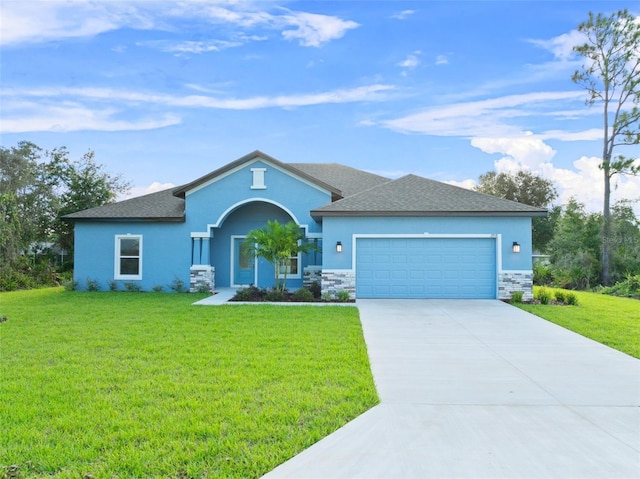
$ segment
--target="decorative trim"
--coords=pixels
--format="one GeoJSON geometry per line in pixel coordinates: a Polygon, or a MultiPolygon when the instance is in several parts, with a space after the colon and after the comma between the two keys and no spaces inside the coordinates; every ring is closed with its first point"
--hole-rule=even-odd
{"type": "Polygon", "coordinates": [[[266,189],[265,180],[265,172],[268,170],[265,168],[251,168],[250,170],[252,173],[252,184],[250,189],[266,189]]]}

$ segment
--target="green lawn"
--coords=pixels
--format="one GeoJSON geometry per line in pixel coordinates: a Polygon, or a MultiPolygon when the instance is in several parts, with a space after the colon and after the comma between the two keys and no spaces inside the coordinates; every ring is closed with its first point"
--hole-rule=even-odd
{"type": "Polygon", "coordinates": [[[565,306],[522,304],[516,305],[527,311],[566,328],[635,357],[640,359],[640,301],[634,299],[611,296],[601,294],[575,291],[579,301],[579,306],[565,306]]]}
{"type": "Polygon", "coordinates": [[[20,477],[120,477],[232,477],[257,478],[378,403],[356,308],[334,307],[253,305],[212,307],[190,306],[198,295],[149,293],[81,293],[49,289],[0,294],[0,315],[9,318],[0,325],[0,468],[18,465],[20,477]]]}

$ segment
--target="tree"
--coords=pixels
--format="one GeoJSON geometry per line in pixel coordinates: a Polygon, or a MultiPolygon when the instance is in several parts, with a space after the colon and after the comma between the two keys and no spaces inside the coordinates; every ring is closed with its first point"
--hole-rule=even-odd
{"type": "MultiPolygon", "coordinates": [[[[44,258],[26,254],[39,244],[56,243],[66,249],[71,254],[73,250],[72,226],[60,220],[62,215],[114,201],[117,195],[126,191],[129,187],[120,177],[108,173],[95,161],[93,152],[89,151],[77,161],[70,161],[67,149],[63,147],[47,151],[30,142],[23,141],[12,147],[0,147],[0,284],[14,284],[21,288],[28,284],[24,280],[34,279],[37,273],[35,266],[40,266],[44,258]],[[2,282],[3,277],[12,280],[2,282]]],[[[28,285],[40,284],[37,278],[28,285]]],[[[51,267],[47,258],[45,265],[49,271],[51,267]]]]}
{"type": "Polygon", "coordinates": [[[275,276],[275,288],[284,291],[286,288],[286,279],[289,268],[291,264],[291,257],[296,256],[300,253],[306,253],[315,249],[315,244],[303,241],[304,236],[299,227],[295,222],[291,221],[283,225],[276,220],[272,221],[267,221],[267,225],[262,228],[250,231],[246,237],[244,242],[251,248],[256,256],[264,258],[274,266],[275,276]],[[282,275],[283,281],[279,282],[282,275]]]}
{"type": "Polygon", "coordinates": [[[640,143],[640,49],[640,23],[626,9],[615,12],[608,17],[600,14],[589,13],[589,19],[578,26],[578,31],[586,36],[586,42],[572,49],[586,60],[582,67],[573,74],[572,80],[588,92],[587,105],[592,106],[597,103],[602,109],[603,125],[603,152],[600,167],[603,172],[604,192],[602,223],[602,281],[606,284],[610,284],[610,263],[612,233],[610,199],[612,177],[617,174],[639,174],[640,166],[635,158],[621,155],[614,156],[614,148],[621,146],[636,145],[640,143]]]}
{"type": "Polygon", "coordinates": [[[561,287],[583,289],[598,281],[600,268],[600,233],[601,215],[586,212],[583,204],[572,198],[563,208],[557,221],[553,239],[549,242],[550,257],[555,282],[561,287]]]}
{"type": "Polygon", "coordinates": [[[73,226],[60,218],[64,215],[114,202],[120,194],[125,194],[131,186],[119,175],[114,175],[104,170],[104,166],[96,163],[94,152],[90,150],[78,160],[72,162],[68,158],[68,153],[65,147],[54,151],[54,156],[51,167],[57,174],[64,188],[60,195],[59,200],[60,205],[54,227],[57,243],[72,255],[73,249],[73,226]]]}
{"type": "MultiPolygon", "coordinates": [[[[557,197],[557,193],[552,183],[548,180],[540,176],[525,170],[521,170],[514,174],[491,172],[480,175],[479,184],[474,190],[506,199],[541,208],[548,208],[557,197]]],[[[533,218],[532,227],[533,248],[543,252],[553,235],[554,221],[558,214],[533,218]]]]}
{"type": "Polygon", "coordinates": [[[627,201],[620,201],[612,206],[612,234],[610,244],[612,251],[611,277],[615,281],[621,280],[628,275],[640,275],[640,221],[635,215],[631,203],[627,201]]]}
{"type": "Polygon", "coordinates": [[[11,267],[21,253],[27,250],[32,243],[47,240],[59,206],[56,189],[60,182],[52,172],[50,165],[46,160],[47,153],[33,143],[21,141],[16,147],[6,148],[0,146],[0,208],[2,212],[2,255],[0,259],[0,266],[11,267]]]}

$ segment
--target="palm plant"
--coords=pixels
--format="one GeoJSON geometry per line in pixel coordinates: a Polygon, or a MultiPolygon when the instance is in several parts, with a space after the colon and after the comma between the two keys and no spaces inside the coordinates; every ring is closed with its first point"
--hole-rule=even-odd
{"type": "Polygon", "coordinates": [[[247,235],[244,242],[250,247],[255,255],[263,258],[268,261],[274,266],[275,274],[275,288],[284,291],[286,287],[287,274],[289,273],[291,264],[291,257],[296,256],[300,253],[307,253],[316,249],[315,243],[304,242],[304,235],[297,224],[291,221],[283,225],[276,220],[272,221],[267,221],[267,225],[261,228],[250,231],[247,235]]]}

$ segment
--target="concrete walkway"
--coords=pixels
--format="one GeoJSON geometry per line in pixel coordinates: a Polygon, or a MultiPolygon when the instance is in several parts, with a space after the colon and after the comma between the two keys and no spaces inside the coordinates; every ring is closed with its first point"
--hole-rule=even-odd
{"type": "Polygon", "coordinates": [[[640,361],[580,336],[496,300],[358,300],[359,307],[374,378],[382,403],[263,477],[270,479],[310,478],[640,478],[640,361]]]}

